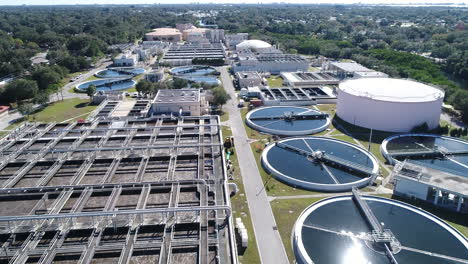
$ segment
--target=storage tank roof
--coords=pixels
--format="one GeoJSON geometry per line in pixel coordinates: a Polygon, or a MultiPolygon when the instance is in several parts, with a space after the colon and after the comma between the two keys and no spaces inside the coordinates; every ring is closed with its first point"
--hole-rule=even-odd
{"type": "Polygon", "coordinates": [[[271,46],[270,44],[264,41],[258,40],[245,40],[236,46],[237,49],[261,49],[270,48],[271,46]]]}
{"type": "Polygon", "coordinates": [[[444,97],[444,92],[440,89],[417,82],[409,80],[389,78],[362,78],[360,79],[353,79],[343,82],[339,85],[339,89],[344,92],[357,96],[378,100],[396,102],[423,102],[434,101],[444,97]]]}

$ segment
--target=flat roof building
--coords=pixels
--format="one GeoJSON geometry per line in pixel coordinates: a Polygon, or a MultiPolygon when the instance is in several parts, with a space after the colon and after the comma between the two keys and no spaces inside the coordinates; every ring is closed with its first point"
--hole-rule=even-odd
{"type": "Polygon", "coordinates": [[[249,34],[247,33],[239,33],[235,34],[226,34],[225,37],[225,43],[228,48],[232,50],[236,49],[236,46],[240,43],[248,39],[249,34]]]}
{"type": "Polygon", "coordinates": [[[436,206],[463,213],[468,213],[468,178],[463,176],[439,170],[413,163],[409,159],[396,164],[391,176],[394,182],[394,194],[408,198],[421,200],[435,205],[436,206]]]}
{"type": "Polygon", "coordinates": [[[136,54],[127,53],[113,59],[113,66],[120,67],[132,67],[136,65],[138,61],[138,55],[136,54]]]}
{"type": "Polygon", "coordinates": [[[205,98],[205,94],[203,93],[201,89],[167,89],[163,90],[159,90],[156,96],[153,101],[152,108],[152,115],[162,115],[185,116],[200,116],[208,113],[208,103],[205,98]]]}
{"type": "Polygon", "coordinates": [[[281,72],[281,77],[283,78],[284,82],[291,86],[296,87],[303,87],[321,85],[338,85],[339,81],[333,74],[325,72],[281,72]]]}
{"type": "Polygon", "coordinates": [[[389,77],[384,73],[378,72],[374,70],[369,69],[358,63],[354,62],[328,62],[323,68],[324,71],[328,71],[334,74],[340,78],[363,78],[384,77],[389,77]]]}
{"type": "Polygon", "coordinates": [[[155,28],[157,29],[153,29],[153,31],[145,34],[145,39],[148,41],[156,41],[175,42],[180,42],[182,39],[182,34],[178,29],[172,28],[155,28]]]}
{"type": "Polygon", "coordinates": [[[240,88],[245,88],[249,87],[260,86],[262,83],[262,79],[263,79],[258,72],[254,71],[244,71],[242,72],[237,72],[235,76],[238,82],[240,88]]]}
{"type": "Polygon", "coordinates": [[[319,104],[331,104],[336,103],[336,96],[335,96],[332,88],[327,86],[318,86],[316,87],[301,87],[303,88],[295,87],[284,87],[276,88],[264,87],[260,87],[260,98],[265,106],[276,106],[280,105],[295,106],[303,106],[319,104]]]}
{"type": "Polygon", "coordinates": [[[288,72],[305,71],[308,69],[309,65],[308,61],[302,57],[298,55],[291,54],[271,53],[263,53],[259,54],[249,53],[239,55],[239,61],[233,64],[232,68],[234,72],[244,71],[248,71],[267,72],[274,74],[278,74],[281,72],[288,72]]]}
{"type": "Polygon", "coordinates": [[[225,59],[225,51],[220,43],[208,44],[207,45],[187,44],[173,44],[163,57],[162,62],[167,63],[173,66],[178,66],[191,65],[194,58],[207,59],[225,59]]]}

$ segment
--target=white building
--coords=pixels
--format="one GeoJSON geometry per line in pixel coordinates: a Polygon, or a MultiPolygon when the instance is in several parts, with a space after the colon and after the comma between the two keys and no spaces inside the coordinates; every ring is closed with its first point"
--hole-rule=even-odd
{"type": "Polygon", "coordinates": [[[457,212],[468,213],[468,178],[418,165],[407,161],[397,163],[392,174],[394,185],[394,194],[411,199],[416,199],[428,202],[440,207],[452,210],[457,212]]]}
{"type": "Polygon", "coordinates": [[[325,72],[281,72],[281,76],[286,84],[290,86],[297,87],[308,87],[320,85],[337,85],[339,82],[339,80],[329,73],[325,72]]]}
{"type": "Polygon", "coordinates": [[[245,88],[249,87],[260,86],[262,83],[262,78],[258,72],[253,71],[250,71],[246,72],[237,72],[236,74],[236,78],[238,81],[240,89],[241,88],[245,88]]]}
{"type": "Polygon", "coordinates": [[[232,50],[236,49],[236,45],[246,40],[248,40],[248,33],[238,33],[236,34],[226,34],[225,37],[225,43],[228,48],[232,50]]]}
{"type": "Polygon", "coordinates": [[[118,67],[132,67],[136,65],[138,61],[138,56],[135,54],[125,54],[118,57],[114,58],[113,62],[113,66],[118,67]]]}
{"type": "Polygon", "coordinates": [[[236,51],[239,53],[243,52],[264,53],[274,53],[279,52],[272,45],[264,41],[258,40],[246,40],[236,45],[236,51]]]}
{"type": "Polygon", "coordinates": [[[209,106],[207,100],[206,102],[205,94],[201,92],[201,89],[168,89],[164,90],[159,90],[157,94],[152,103],[152,115],[173,115],[177,116],[181,115],[186,116],[200,116],[206,114],[209,110],[209,106]]]}
{"type": "Polygon", "coordinates": [[[248,53],[239,55],[239,61],[233,64],[232,68],[234,72],[247,71],[268,72],[272,74],[278,74],[281,72],[288,72],[305,71],[308,69],[309,65],[308,61],[302,57],[298,55],[289,54],[273,53],[263,53],[259,54],[248,53]]]}
{"type": "Polygon", "coordinates": [[[329,71],[341,78],[348,78],[348,77],[352,78],[356,72],[360,72],[362,74],[361,75],[366,72],[375,72],[375,71],[367,68],[358,63],[354,62],[332,62],[325,64],[322,68],[322,70],[327,71],[329,71]]]}
{"type": "Polygon", "coordinates": [[[337,115],[346,122],[359,126],[371,129],[393,132],[408,132],[417,126],[426,123],[430,129],[436,128],[439,124],[440,117],[444,92],[437,88],[413,81],[407,80],[388,78],[361,78],[359,79],[351,79],[340,83],[337,92],[337,115]]]}

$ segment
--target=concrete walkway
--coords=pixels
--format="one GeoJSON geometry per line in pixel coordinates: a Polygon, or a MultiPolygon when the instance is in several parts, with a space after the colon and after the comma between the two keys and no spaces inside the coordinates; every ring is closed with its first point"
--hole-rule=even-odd
{"type": "MultiPolygon", "coordinates": [[[[253,154],[250,147],[249,142],[237,104],[236,96],[232,81],[227,71],[226,67],[218,68],[221,73],[221,77],[224,87],[232,99],[224,106],[224,110],[229,112],[232,133],[234,137],[235,147],[240,166],[240,170],[243,180],[247,199],[250,211],[260,256],[261,262],[265,264],[275,263],[276,264],[282,264],[289,263],[279,232],[276,229],[276,224],[264,186],[253,154]]],[[[295,219],[290,220],[295,222],[295,219]]]]}

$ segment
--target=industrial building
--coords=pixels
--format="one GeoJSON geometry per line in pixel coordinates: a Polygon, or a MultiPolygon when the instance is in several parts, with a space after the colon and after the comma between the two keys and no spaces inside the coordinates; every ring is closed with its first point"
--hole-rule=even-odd
{"type": "Polygon", "coordinates": [[[391,175],[394,185],[394,194],[400,196],[411,199],[416,199],[434,204],[436,206],[445,208],[457,212],[468,214],[468,178],[466,177],[435,169],[414,163],[410,159],[397,163],[391,175]]]}
{"type": "Polygon", "coordinates": [[[246,71],[244,72],[237,72],[235,75],[237,81],[239,86],[239,88],[244,88],[258,86],[262,85],[263,79],[258,72],[254,71],[246,71]]]}
{"type": "Polygon", "coordinates": [[[209,112],[209,105],[205,98],[205,94],[203,93],[201,89],[172,89],[168,90],[159,90],[156,96],[153,101],[152,106],[152,115],[162,115],[185,116],[200,116],[205,114],[209,112]]]}
{"type": "Polygon", "coordinates": [[[113,66],[116,67],[132,67],[136,65],[138,61],[138,55],[129,53],[116,57],[113,61],[113,66]]]}
{"type": "Polygon", "coordinates": [[[232,69],[234,72],[247,71],[268,72],[272,74],[278,74],[281,72],[288,72],[305,71],[309,68],[309,64],[307,60],[302,57],[298,55],[289,54],[273,53],[263,53],[257,54],[250,52],[238,54],[238,61],[232,64],[232,69]]]}
{"type": "Polygon", "coordinates": [[[172,28],[155,28],[157,29],[153,29],[153,31],[145,34],[145,40],[150,41],[155,41],[174,42],[178,42],[182,41],[182,34],[178,29],[172,28]]]}
{"type": "Polygon", "coordinates": [[[328,72],[281,72],[281,76],[284,81],[288,86],[297,87],[307,87],[321,85],[336,85],[341,81],[332,74],[328,72]]]}
{"type": "Polygon", "coordinates": [[[225,37],[225,43],[228,48],[232,50],[234,50],[238,44],[246,40],[248,40],[248,33],[238,33],[236,34],[226,34],[225,37]]]}
{"type": "Polygon", "coordinates": [[[229,196],[227,189],[222,137],[218,116],[168,118],[126,119],[110,120],[97,115],[93,121],[81,123],[24,124],[0,141],[1,158],[0,163],[0,228],[2,247],[0,258],[2,263],[181,263],[237,263],[237,257],[229,196]]]}
{"type": "Polygon", "coordinates": [[[188,44],[172,45],[170,49],[167,51],[162,60],[163,63],[169,64],[173,66],[178,66],[191,65],[194,58],[204,59],[225,59],[225,52],[221,43],[214,43],[216,44],[200,45],[192,44],[188,44]]]}
{"type": "MultiPolygon", "coordinates": [[[[258,97],[262,100],[264,106],[276,106],[280,105],[297,106],[303,106],[319,104],[335,104],[337,99],[332,88],[328,86],[318,86],[316,87],[309,87],[305,88],[293,87],[282,87],[276,88],[264,87],[260,87],[255,90],[260,90],[258,97]]],[[[250,95],[250,89],[249,92],[250,95]]]]}
{"type": "Polygon", "coordinates": [[[429,129],[433,129],[438,126],[440,117],[444,92],[440,89],[410,80],[387,78],[360,78],[345,81],[339,84],[337,107],[336,113],[340,118],[349,123],[366,128],[384,131],[395,132],[408,132],[417,126],[427,124],[429,129]]]}
{"type": "Polygon", "coordinates": [[[159,53],[165,53],[169,48],[171,44],[167,42],[159,41],[144,41],[135,49],[135,53],[139,55],[138,56],[140,60],[145,61],[155,56],[159,53]]]}
{"type": "Polygon", "coordinates": [[[330,62],[325,64],[322,70],[331,72],[337,76],[342,79],[347,78],[379,78],[388,77],[388,75],[384,73],[375,71],[367,68],[358,63],[354,62],[330,62]]]}
{"type": "Polygon", "coordinates": [[[468,213],[468,203],[467,199],[468,193],[468,142],[457,138],[428,134],[399,134],[388,138],[383,141],[381,145],[381,152],[388,162],[395,165],[394,170],[391,176],[395,183],[394,194],[412,199],[417,199],[431,203],[437,206],[442,207],[459,212],[468,213]]]}

